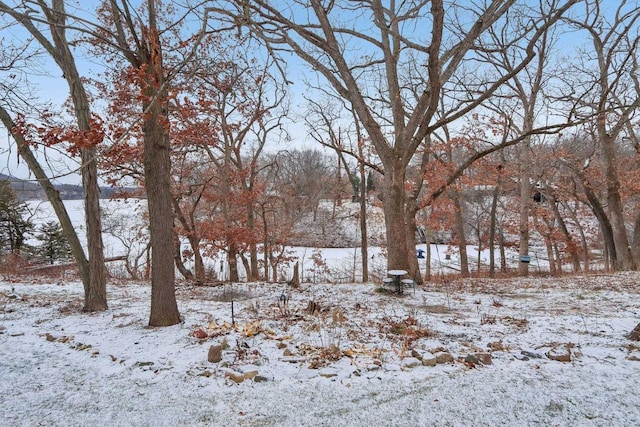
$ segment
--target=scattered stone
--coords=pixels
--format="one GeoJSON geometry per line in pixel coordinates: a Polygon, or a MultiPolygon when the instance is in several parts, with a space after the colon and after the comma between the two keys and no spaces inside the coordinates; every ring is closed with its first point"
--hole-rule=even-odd
{"type": "Polygon", "coordinates": [[[307,357],[305,356],[285,356],[287,357],[282,357],[278,359],[281,361],[291,363],[301,363],[307,361],[307,357]]]}
{"type": "Polygon", "coordinates": [[[326,367],[318,370],[318,375],[325,378],[330,378],[335,377],[339,374],[338,373],[336,369],[331,367],[326,367]]]}
{"type": "Polygon", "coordinates": [[[239,371],[243,373],[244,377],[246,380],[250,380],[254,378],[259,374],[258,367],[254,365],[247,365],[239,368],[239,371]]]}
{"type": "Polygon", "coordinates": [[[478,358],[473,354],[469,354],[465,356],[464,362],[472,364],[478,364],[479,362],[478,358]]]}
{"type": "Polygon", "coordinates": [[[230,371],[226,373],[227,377],[231,379],[233,381],[238,384],[243,382],[245,378],[244,374],[234,371],[230,371]]]}
{"type": "Polygon", "coordinates": [[[422,365],[422,361],[420,359],[413,357],[407,357],[402,360],[401,365],[402,368],[411,369],[416,367],[422,365]]]}
{"type": "Polygon", "coordinates": [[[419,359],[421,362],[424,356],[424,352],[416,349],[412,349],[412,357],[419,359]]]}
{"type": "Polygon", "coordinates": [[[191,335],[198,339],[204,339],[208,337],[208,334],[202,329],[196,329],[191,335]]]}
{"type": "Polygon", "coordinates": [[[247,380],[251,380],[255,378],[258,374],[259,373],[256,369],[256,371],[244,372],[244,378],[247,380]]]}
{"type": "Polygon", "coordinates": [[[491,353],[487,353],[481,352],[483,353],[475,353],[475,355],[474,355],[479,362],[484,365],[491,365],[492,363],[492,355],[491,353]]]}
{"type": "Polygon", "coordinates": [[[631,340],[636,341],[640,341],[640,322],[627,336],[628,339],[631,340]]]}
{"type": "Polygon", "coordinates": [[[283,356],[286,357],[290,357],[294,355],[294,354],[290,349],[286,348],[283,353],[283,356]]]}
{"type": "Polygon", "coordinates": [[[500,339],[499,341],[493,342],[488,343],[487,346],[490,351],[504,351],[509,349],[503,344],[503,343],[500,339]]]}
{"type": "Polygon", "coordinates": [[[437,365],[437,356],[431,353],[427,352],[423,354],[422,361],[423,366],[428,366],[432,367],[437,365]]]}
{"type": "Polygon", "coordinates": [[[222,359],[222,346],[220,345],[213,345],[209,348],[207,360],[212,363],[217,363],[221,361],[222,359]]]}
{"type": "Polygon", "coordinates": [[[640,361],[640,351],[636,350],[634,350],[629,353],[626,359],[632,361],[640,361]]]}
{"type": "Polygon", "coordinates": [[[564,411],[564,407],[565,406],[560,403],[552,401],[545,407],[545,411],[551,413],[561,413],[564,411]]]}
{"type": "Polygon", "coordinates": [[[441,364],[450,363],[454,360],[452,355],[448,352],[439,352],[435,355],[436,357],[437,364],[441,364]]]}
{"type": "Polygon", "coordinates": [[[287,345],[286,344],[282,342],[278,342],[277,344],[277,348],[279,349],[283,349],[287,348],[287,345]]]}
{"type": "Polygon", "coordinates": [[[572,359],[571,354],[571,350],[565,345],[561,345],[563,346],[558,346],[554,347],[547,352],[546,355],[549,359],[562,362],[571,362],[572,359]]]}
{"type": "Polygon", "coordinates": [[[541,354],[534,352],[523,350],[522,349],[521,354],[524,356],[534,359],[542,359],[543,357],[541,354]]]}
{"type": "Polygon", "coordinates": [[[46,333],[45,336],[46,340],[50,342],[52,342],[56,340],[56,337],[55,337],[49,333],[46,333]]]}
{"type": "Polygon", "coordinates": [[[268,382],[268,378],[264,376],[258,375],[256,375],[253,379],[253,381],[257,383],[261,383],[268,382]]]}

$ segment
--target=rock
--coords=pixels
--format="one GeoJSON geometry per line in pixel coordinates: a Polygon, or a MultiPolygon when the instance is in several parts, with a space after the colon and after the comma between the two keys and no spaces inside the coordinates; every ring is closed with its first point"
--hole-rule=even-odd
{"type": "Polygon", "coordinates": [[[49,333],[46,333],[45,336],[46,340],[50,342],[52,342],[56,340],[56,337],[55,337],[49,333]]]}
{"type": "Polygon", "coordinates": [[[631,340],[636,341],[640,341],[640,322],[627,336],[628,339],[631,340]]]}
{"type": "Polygon", "coordinates": [[[208,337],[208,334],[202,329],[196,329],[191,335],[198,339],[204,339],[208,337]]]}
{"type": "Polygon", "coordinates": [[[229,378],[236,383],[238,383],[238,384],[243,382],[245,378],[244,374],[234,371],[230,371],[226,374],[228,378],[229,378]]]}
{"type": "Polygon", "coordinates": [[[239,368],[239,371],[243,373],[244,377],[246,380],[250,380],[254,378],[258,375],[259,371],[258,372],[258,367],[254,365],[247,365],[239,368]]]}
{"type": "Polygon", "coordinates": [[[428,366],[432,367],[437,365],[437,356],[431,353],[427,352],[423,354],[422,361],[423,366],[428,366]]]}
{"type": "Polygon", "coordinates": [[[252,371],[246,372],[243,373],[245,379],[248,380],[254,379],[258,374],[259,373],[256,369],[256,371],[252,371]]]}
{"type": "Polygon", "coordinates": [[[287,345],[285,343],[281,342],[280,341],[277,345],[278,350],[279,349],[283,349],[287,348],[287,345]]]}
{"type": "Polygon", "coordinates": [[[413,357],[408,357],[403,359],[401,363],[401,367],[404,368],[411,369],[416,367],[422,365],[422,361],[420,359],[413,357]]]}
{"type": "Polygon", "coordinates": [[[558,346],[551,349],[545,354],[549,359],[562,362],[571,362],[572,359],[571,354],[571,350],[566,346],[558,346]]]}
{"type": "Polygon", "coordinates": [[[478,364],[479,362],[478,358],[473,354],[469,354],[465,356],[464,362],[472,364],[478,364]]]}
{"type": "Polygon", "coordinates": [[[318,375],[325,378],[330,378],[335,377],[339,374],[335,368],[327,367],[326,368],[322,368],[318,370],[318,375]]]}
{"type": "Polygon", "coordinates": [[[424,352],[423,351],[415,350],[417,349],[412,349],[412,357],[419,359],[421,362],[424,356],[424,352]]]}
{"type": "Polygon", "coordinates": [[[267,377],[259,375],[256,375],[253,379],[254,382],[258,383],[262,383],[267,382],[269,381],[267,377]]]}
{"type": "Polygon", "coordinates": [[[476,358],[481,364],[486,365],[491,365],[492,363],[492,357],[491,353],[486,353],[482,352],[484,353],[475,353],[476,358]]]}
{"type": "Polygon", "coordinates": [[[222,346],[220,345],[213,345],[209,348],[207,360],[212,363],[217,363],[221,361],[222,359],[222,346]]]}
{"type": "Polygon", "coordinates": [[[632,361],[640,361],[640,351],[636,350],[634,350],[629,353],[626,359],[632,361]]]}
{"type": "Polygon", "coordinates": [[[542,359],[543,357],[541,354],[534,352],[523,350],[522,349],[521,353],[523,356],[534,359],[542,359]]]}
{"type": "Polygon", "coordinates": [[[441,364],[450,363],[454,360],[452,355],[448,352],[440,352],[435,355],[436,357],[437,364],[441,364]]]}
{"type": "Polygon", "coordinates": [[[286,357],[282,357],[278,359],[281,361],[291,363],[299,363],[308,361],[306,356],[288,356],[286,357]]]}
{"type": "Polygon", "coordinates": [[[284,350],[283,355],[285,357],[290,357],[294,355],[294,354],[291,350],[287,348],[287,349],[284,350]]]}

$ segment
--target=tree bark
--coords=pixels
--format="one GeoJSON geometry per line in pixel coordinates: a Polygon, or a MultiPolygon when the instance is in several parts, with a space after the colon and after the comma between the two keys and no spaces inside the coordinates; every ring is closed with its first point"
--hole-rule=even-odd
{"type": "Polygon", "coordinates": [[[489,242],[489,277],[494,278],[495,276],[495,253],[496,233],[497,211],[498,198],[500,189],[500,185],[499,180],[496,185],[492,194],[492,201],[490,213],[490,219],[489,242]]]}
{"type": "Polygon", "coordinates": [[[151,308],[149,322],[149,326],[169,326],[181,322],[175,294],[175,272],[173,252],[174,244],[174,217],[172,209],[171,172],[171,150],[168,129],[166,129],[167,107],[166,91],[163,72],[161,43],[156,25],[155,0],[148,0],[149,25],[144,38],[147,44],[142,46],[141,53],[144,70],[144,83],[141,88],[144,95],[143,109],[146,113],[143,119],[144,166],[145,186],[148,204],[152,263],[151,276],[152,287],[151,294],[151,308]]]}
{"type": "Polygon", "coordinates": [[[590,187],[585,183],[583,187],[586,196],[593,213],[598,221],[603,238],[604,252],[606,259],[606,264],[612,269],[617,270],[617,259],[615,241],[614,242],[613,231],[609,219],[599,199],[590,187]]]}
{"type": "Polygon", "coordinates": [[[467,250],[467,245],[466,234],[464,226],[464,222],[462,204],[460,198],[460,192],[455,188],[451,190],[451,195],[454,207],[454,225],[457,236],[460,260],[460,273],[461,277],[469,277],[469,266],[467,250]]]}
{"type": "Polygon", "coordinates": [[[569,252],[572,262],[573,271],[577,273],[581,271],[580,257],[579,256],[577,246],[567,227],[566,223],[559,210],[557,202],[554,200],[549,200],[551,207],[555,217],[558,222],[558,225],[565,239],[566,245],[566,251],[569,252]]]}
{"type": "Polygon", "coordinates": [[[521,261],[523,256],[529,256],[529,222],[530,208],[532,193],[532,186],[530,180],[530,160],[529,151],[530,147],[528,141],[520,147],[521,151],[520,161],[521,165],[520,188],[520,193],[519,240],[519,254],[520,258],[518,271],[520,276],[527,276],[529,273],[529,263],[521,261]]]}
{"type": "Polygon", "coordinates": [[[605,176],[607,188],[607,202],[616,255],[617,267],[620,270],[630,270],[635,268],[635,265],[626,229],[623,210],[624,210],[622,200],[620,194],[620,184],[618,176],[616,161],[614,140],[604,132],[601,132],[600,139],[603,158],[605,165],[605,176]]]}
{"type": "Polygon", "coordinates": [[[407,249],[407,244],[405,220],[405,194],[404,185],[405,169],[401,167],[393,167],[385,170],[382,193],[386,232],[388,253],[388,269],[410,270],[409,259],[409,255],[407,249]]]}

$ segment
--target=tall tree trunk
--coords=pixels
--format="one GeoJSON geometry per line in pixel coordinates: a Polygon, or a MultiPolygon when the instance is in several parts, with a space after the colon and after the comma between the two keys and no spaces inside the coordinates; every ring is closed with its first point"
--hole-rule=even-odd
{"type": "Polygon", "coordinates": [[[583,228],[579,220],[574,208],[571,206],[567,206],[567,210],[579,233],[580,237],[581,249],[583,253],[583,269],[586,273],[590,270],[589,249],[587,239],[583,228]]]}
{"type": "Polygon", "coordinates": [[[174,226],[174,217],[172,209],[171,172],[171,150],[168,131],[165,127],[167,112],[166,88],[164,86],[161,45],[156,26],[155,1],[148,0],[150,26],[145,38],[149,51],[144,53],[144,83],[141,88],[144,94],[143,109],[146,113],[143,120],[144,163],[145,185],[148,205],[152,262],[151,277],[152,287],[149,326],[168,326],[180,323],[180,317],[175,294],[175,272],[173,252],[174,226]]]}
{"type": "Polygon", "coordinates": [[[247,273],[247,277],[248,281],[255,281],[259,280],[258,254],[257,245],[257,240],[253,237],[256,233],[255,228],[255,212],[254,207],[250,204],[247,211],[247,228],[252,231],[252,238],[249,244],[249,261],[247,273]]]}
{"type": "Polygon", "coordinates": [[[499,239],[499,248],[500,256],[501,264],[500,262],[501,268],[501,272],[503,273],[507,273],[507,262],[506,258],[505,241],[504,234],[502,228],[500,228],[498,233],[499,239]]]}
{"type": "Polygon", "coordinates": [[[500,186],[499,181],[495,187],[492,196],[492,201],[490,213],[490,219],[489,242],[489,276],[494,279],[495,276],[495,253],[496,233],[497,211],[498,198],[500,190],[500,186]]]}
{"type": "MultiPolygon", "coordinates": [[[[104,247],[102,235],[101,212],[99,200],[99,192],[96,153],[95,149],[82,149],[81,154],[83,165],[81,170],[84,193],[85,218],[87,229],[87,246],[89,254],[89,270],[90,280],[88,286],[85,286],[85,300],[83,310],[88,312],[107,310],[106,269],[104,257],[104,247]]],[[[86,113],[88,119],[88,109],[86,113]]]]}
{"type": "Polygon", "coordinates": [[[416,251],[415,237],[417,233],[417,225],[415,212],[417,203],[411,196],[407,200],[405,219],[406,231],[407,251],[409,255],[409,268],[408,272],[411,278],[418,284],[422,284],[422,280],[419,267],[416,251]]]}
{"type": "MultiPolygon", "coordinates": [[[[532,193],[532,186],[530,180],[530,168],[531,164],[529,151],[530,147],[528,141],[520,147],[520,166],[521,170],[520,179],[520,198],[519,202],[520,206],[519,227],[519,254],[521,261],[523,256],[529,256],[529,222],[530,208],[532,193]]],[[[519,261],[519,276],[527,276],[529,273],[529,263],[519,261]]]]}
{"type": "Polygon", "coordinates": [[[603,132],[600,136],[603,159],[605,163],[605,176],[607,188],[607,201],[610,221],[613,234],[613,238],[616,250],[617,264],[619,270],[630,270],[635,268],[635,265],[630,246],[625,225],[622,200],[620,194],[620,184],[617,169],[615,151],[615,143],[614,139],[603,132]]]}
{"type": "Polygon", "coordinates": [[[388,254],[388,269],[398,269],[410,271],[408,250],[405,221],[405,190],[404,186],[405,172],[405,168],[398,166],[387,168],[385,164],[385,172],[382,191],[383,205],[385,220],[386,234],[388,254]]]}
{"type": "Polygon", "coordinates": [[[461,201],[460,192],[456,189],[451,190],[451,195],[454,206],[454,228],[456,232],[458,240],[458,244],[460,259],[460,273],[462,277],[469,277],[469,269],[467,249],[467,243],[464,223],[463,210],[461,201]]]}
{"type": "MultiPolygon", "coordinates": [[[[81,148],[81,155],[82,165],[81,170],[82,182],[84,193],[84,201],[89,270],[89,283],[85,285],[84,311],[101,311],[107,309],[106,281],[106,269],[104,260],[101,217],[96,152],[95,148],[81,148]]],[[[66,38],[66,20],[63,0],[52,0],[52,7],[55,12],[52,16],[51,32],[56,48],[56,52],[53,56],[62,71],[69,86],[79,131],[84,132],[91,132],[89,100],[66,38]]]]}
{"type": "Polygon", "coordinates": [[[631,246],[632,254],[636,263],[640,263],[640,212],[636,208],[637,214],[634,223],[632,242],[631,246]]]}
{"type": "Polygon", "coordinates": [[[545,245],[547,253],[547,255],[549,263],[549,271],[551,275],[556,275],[556,271],[557,271],[554,253],[554,250],[552,242],[550,238],[546,235],[545,234],[544,239],[545,245]]]}
{"type": "MultiPolygon", "coordinates": [[[[87,243],[89,255],[87,269],[80,265],[80,271],[85,293],[83,311],[101,311],[107,309],[106,283],[106,271],[103,252],[102,230],[100,212],[96,157],[95,149],[91,148],[81,148],[81,171],[84,194],[84,201],[87,243]]],[[[52,42],[41,32],[37,29],[29,18],[12,9],[8,11],[4,4],[5,12],[13,16],[40,44],[54,60],[60,69],[69,87],[71,99],[74,107],[77,124],[80,132],[87,132],[91,130],[89,101],[72,53],[66,38],[66,16],[64,0],[52,0],[50,9],[44,2],[39,3],[49,28],[52,42]]],[[[97,141],[85,141],[89,146],[97,141]]]]}
{"type": "Polygon", "coordinates": [[[577,244],[575,242],[569,231],[563,218],[558,207],[558,204],[553,200],[549,200],[554,215],[558,222],[558,226],[564,237],[566,242],[566,248],[567,252],[569,252],[572,262],[573,271],[577,273],[581,271],[580,257],[579,257],[577,244]]]}
{"type": "Polygon", "coordinates": [[[362,272],[362,282],[366,284],[369,280],[368,273],[368,241],[367,218],[367,194],[365,182],[366,179],[364,165],[361,161],[360,166],[361,185],[360,188],[360,219],[361,252],[362,266],[361,264],[362,272]]]}
{"type": "Polygon", "coordinates": [[[617,260],[615,243],[614,241],[612,228],[608,217],[600,201],[596,195],[586,183],[582,186],[593,213],[598,221],[603,238],[605,261],[608,270],[610,268],[617,270],[617,260]]]}

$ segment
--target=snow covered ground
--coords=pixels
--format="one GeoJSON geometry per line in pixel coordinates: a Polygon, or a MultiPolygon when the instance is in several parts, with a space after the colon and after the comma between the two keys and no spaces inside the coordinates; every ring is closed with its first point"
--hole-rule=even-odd
{"type": "Polygon", "coordinates": [[[82,315],[82,285],[76,282],[44,282],[5,277],[0,284],[0,426],[120,426],[166,426],[189,425],[226,426],[470,426],[494,425],[623,426],[640,425],[640,344],[624,337],[640,320],[639,273],[543,279],[466,280],[432,284],[400,296],[380,293],[374,284],[305,284],[297,290],[273,284],[250,283],[223,287],[198,287],[182,284],[177,289],[183,324],[165,328],[147,328],[150,292],[148,284],[121,282],[109,283],[109,311],[82,315]]]}

